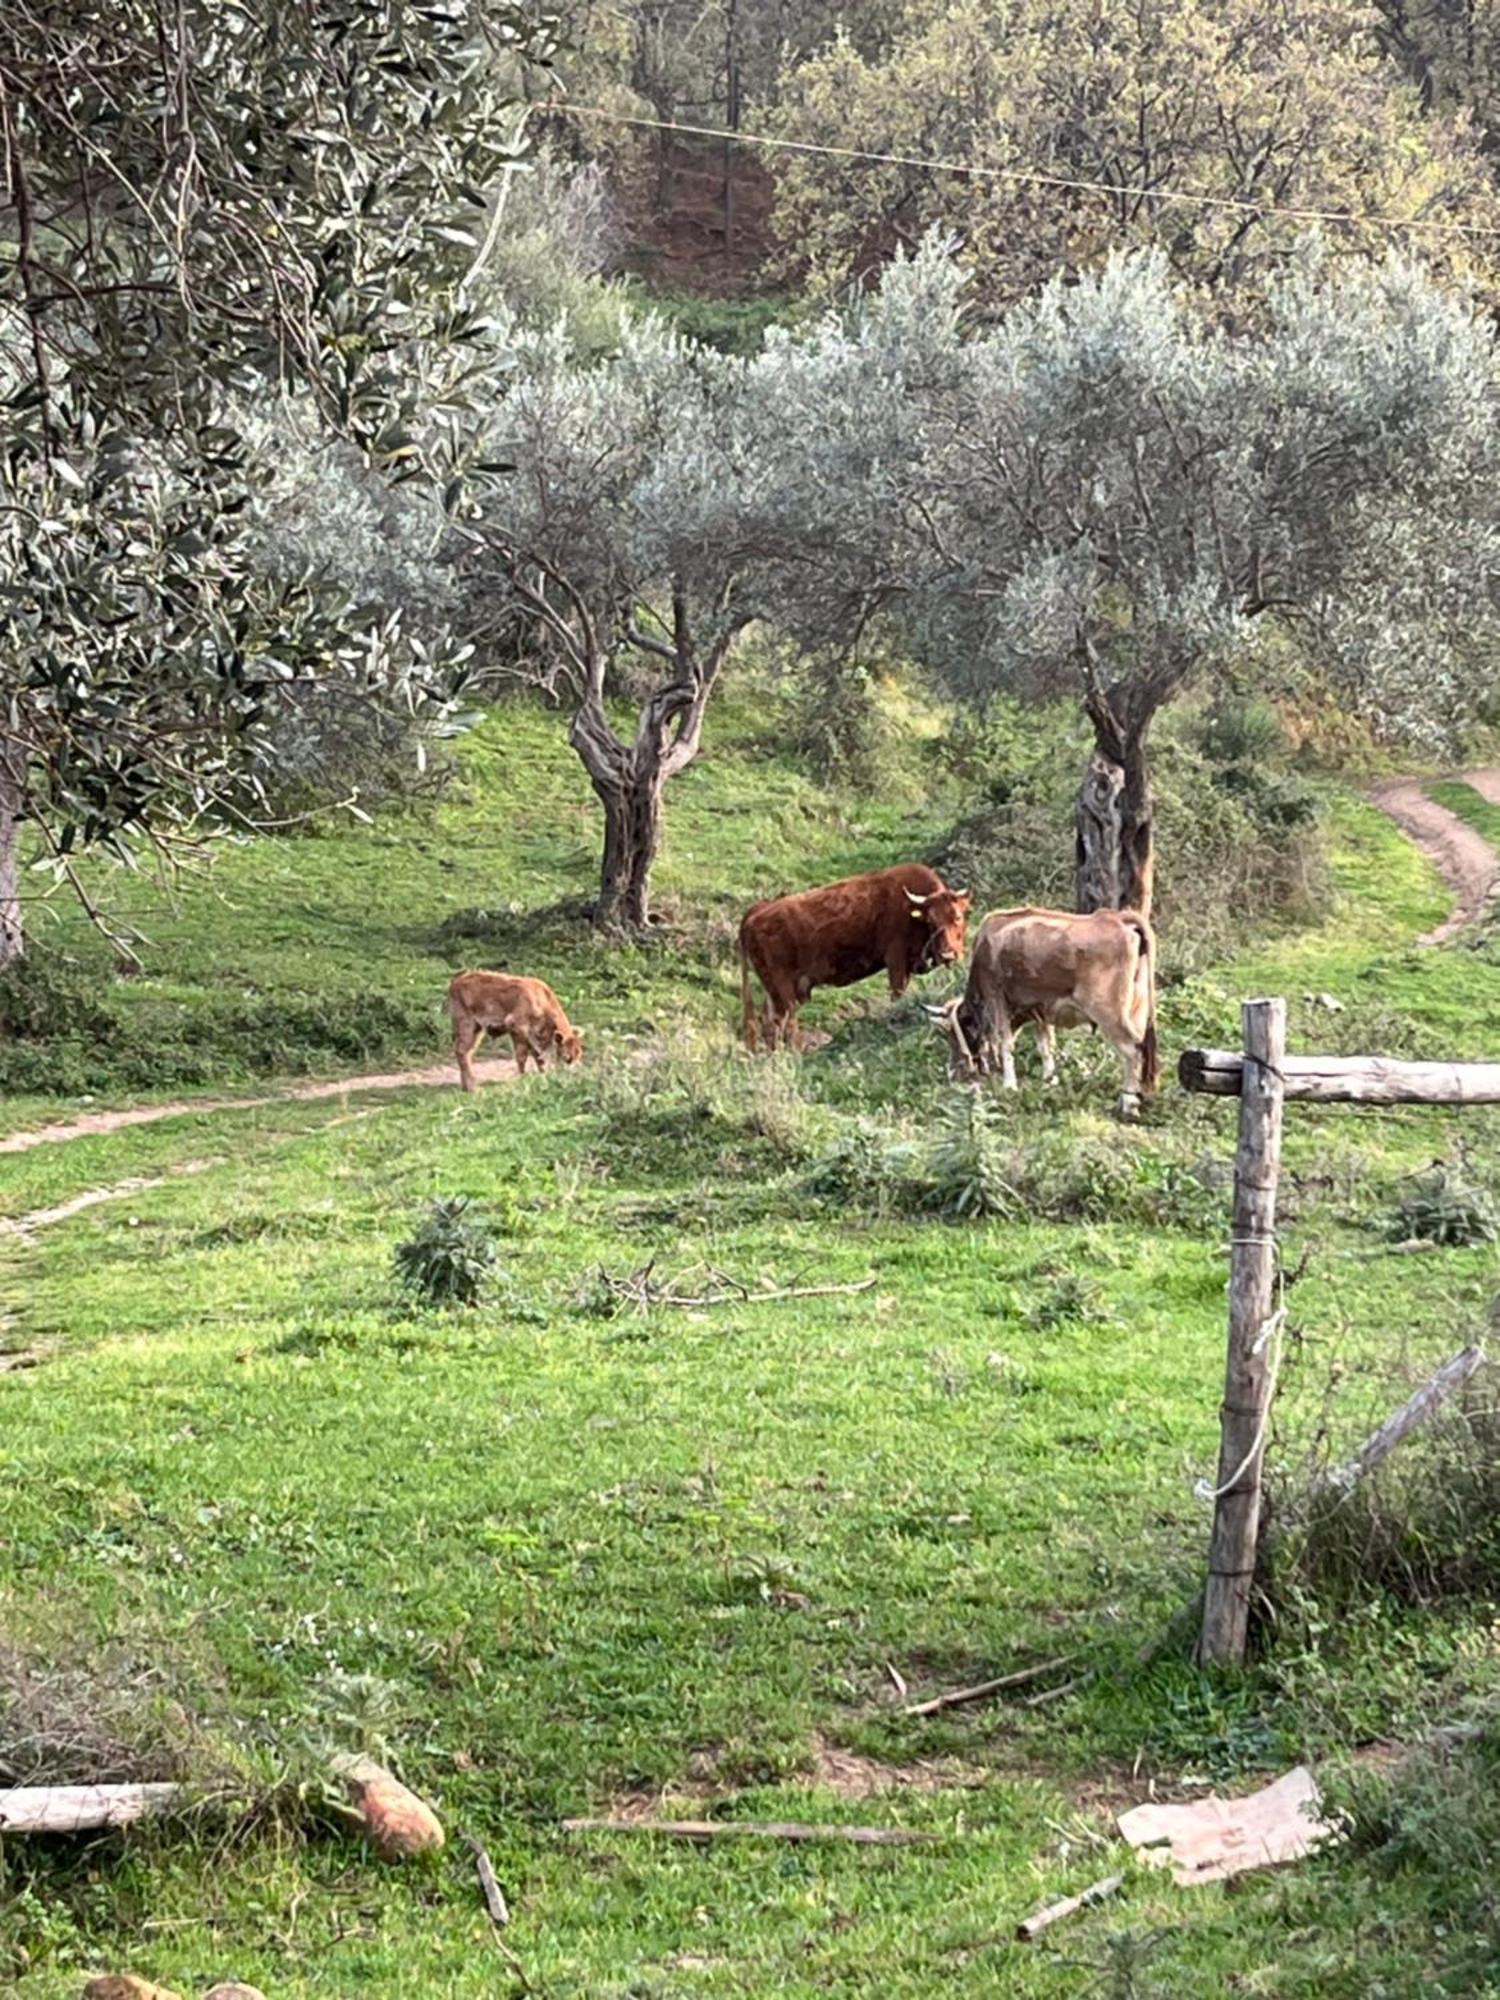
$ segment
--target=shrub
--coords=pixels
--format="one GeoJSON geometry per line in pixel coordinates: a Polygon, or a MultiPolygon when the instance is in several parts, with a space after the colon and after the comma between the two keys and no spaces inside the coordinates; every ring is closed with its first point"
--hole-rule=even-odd
{"type": "Polygon", "coordinates": [[[993,1100],[981,1090],[967,1087],[951,1092],[940,1110],[937,1134],[925,1165],[925,1183],[930,1205],[955,1218],[1025,1214],[1025,1201],[1007,1176],[1012,1163],[1003,1142],[1000,1117],[993,1100]]]}
{"type": "Polygon", "coordinates": [[[401,1285],[429,1306],[477,1305],[498,1261],[493,1227],[474,1211],[469,1197],[436,1198],[426,1219],[413,1236],[395,1247],[394,1260],[401,1285]]]}
{"type": "Polygon", "coordinates": [[[51,952],[36,952],[9,966],[0,976],[0,1038],[45,1043],[68,1039],[109,1041],[119,1025],[112,1012],[100,1002],[101,980],[99,973],[90,973],[51,952]]]}
{"type": "Polygon", "coordinates": [[[1500,1238],[1500,1204],[1490,1190],[1471,1179],[1461,1161],[1437,1161],[1427,1169],[1407,1179],[1392,1211],[1384,1220],[1383,1232],[1390,1241],[1421,1240],[1447,1246],[1463,1246],[1493,1242],[1500,1238]]]}

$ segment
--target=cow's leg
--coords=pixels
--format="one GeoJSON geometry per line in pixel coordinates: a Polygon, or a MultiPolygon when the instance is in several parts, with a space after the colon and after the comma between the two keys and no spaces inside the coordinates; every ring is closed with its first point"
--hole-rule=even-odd
{"type": "Polygon", "coordinates": [[[1121,1118],[1132,1119],[1138,1115],[1140,1108],[1144,1052],[1141,1043],[1122,1021],[1116,1025],[1097,1024],[1121,1058],[1123,1072],[1119,1111],[1121,1118]]]}
{"type": "Polygon", "coordinates": [[[1014,1057],[1016,1026],[1009,1013],[1003,1006],[998,1006],[995,1013],[995,1031],[998,1042],[1002,1073],[1002,1085],[1006,1090],[1013,1091],[1019,1089],[1014,1057]]]}
{"type": "Polygon", "coordinates": [[[892,946],[887,953],[885,962],[887,971],[891,999],[899,999],[909,987],[913,975],[904,941],[900,946],[892,946]]]}
{"type": "Polygon", "coordinates": [[[1041,1057],[1043,1084],[1055,1084],[1057,1077],[1057,1062],[1056,1033],[1054,1023],[1040,1016],[1036,1022],[1036,1034],[1041,1057]]]}
{"type": "Polygon", "coordinates": [[[454,1049],[460,1075],[461,1087],[467,1093],[475,1092],[477,1085],[472,1062],[473,1053],[484,1031],[471,1014],[455,1010],[453,1017],[454,1049]]]}
{"type": "Polygon", "coordinates": [[[797,1048],[799,1044],[796,1016],[801,1000],[806,997],[797,980],[773,976],[769,980],[763,971],[761,976],[766,995],[766,1020],[765,1045],[769,1052],[781,1047],[797,1048]]]}
{"type": "Polygon", "coordinates": [[[525,1074],[527,1056],[530,1052],[530,1044],[519,1030],[511,1030],[512,1048],[518,1074],[525,1074]]]}

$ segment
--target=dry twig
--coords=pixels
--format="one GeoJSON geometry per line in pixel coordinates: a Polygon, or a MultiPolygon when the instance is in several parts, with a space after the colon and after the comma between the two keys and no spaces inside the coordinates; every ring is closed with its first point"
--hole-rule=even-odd
{"type": "Polygon", "coordinates": [[[900,1845],[924,1843],[937,1837],[931,1834],[899,1827],[783,1822],[577,1818],[562,1821],[563,1831],[650,1834],[697,1840],[721,1838],[764,1838],[800,1842],[831,1840],[873,1845],[900,1845]]]}
{"type": "MultiPolygon", "coordinates": [[[[918,1703],[906,1706],[901,1712],[908,1716],[922,1716],[985,1699],[997,1693],[1026,1684],[1070,1663],[1077,1654],[1055,1658],[1015,1672],[971,1686],[946,1692],[918,1703]]],[[[1065,1685],[1070,1688],[1078,1683],[1074,1681],[1065,1685]]],[[[1066,1690],[1061,1688],[1050,1692],[1060,1693],[1066,1690]]]]}

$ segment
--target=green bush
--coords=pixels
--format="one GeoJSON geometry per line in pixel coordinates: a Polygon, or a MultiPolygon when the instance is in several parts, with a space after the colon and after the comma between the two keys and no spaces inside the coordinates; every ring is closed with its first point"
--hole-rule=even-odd
{"type": "Polygon", "coordinates": [[[492,1225],[473,1209],[471,1197],[434,1199],[430,1212],[413,1236],[395,1247],[394,1261],[400,1284],[428,1306],[477,1305],[497,1265],[498,1252],[492,1225]]]}
{"type": "Polygon", "coordinates": [[[1383,1232],[1390,1241],[1420,1240],[1455,1247],[1494,1242],[1500,1237],[1500,1203],[1492,1191],[1471,1179],[1461,1161],[1439,1161],[1406,1181],[1391,1212],[1384,1218],[1383,1232]]]}
{"type": "Polygon", "coordinates": [[[62,1040],[85,1041],[112,1037],[117,1025],[113,1012],[101,1002],[100,995],[111,983],[96,973],[90,973],[45,949],[25,957],[0,973],[0,1040],[50,1043],[62,1040]]]}

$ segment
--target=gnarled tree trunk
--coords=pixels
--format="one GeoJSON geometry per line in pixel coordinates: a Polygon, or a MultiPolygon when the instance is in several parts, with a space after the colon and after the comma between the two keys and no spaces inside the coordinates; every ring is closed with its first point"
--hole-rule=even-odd
{"type": "Polygon", "coordinates": [[[650,876],[661,838],[663,775],[659,766],[653,770],[626,769],[618,779],[602,779],[591,772],[591,783],[604,808],[605,838],[595,922],[606,928],[644,928],[650,917],[650,876]]]}
{"type": "Polygon", "coordinates": [[[19,892],[20,856],[20,834],[23,785],[19,750],[13,747],[0,748],[0,970],[21,959],[24,947],[23,915],[19,892]]]}
{"type": "Polygon", "coordinates": [[[1120,683],[1088,694],[1085,705],[1095,731],[1095,746],[1075,805],[1077,906],[1083,912],[1107,908],[1134,908],[1150,919],[1154,887],[1154,844],[1153,811],[1145,744],[1150,723],[1163,696],[1154,683],[1120,683]]]}

